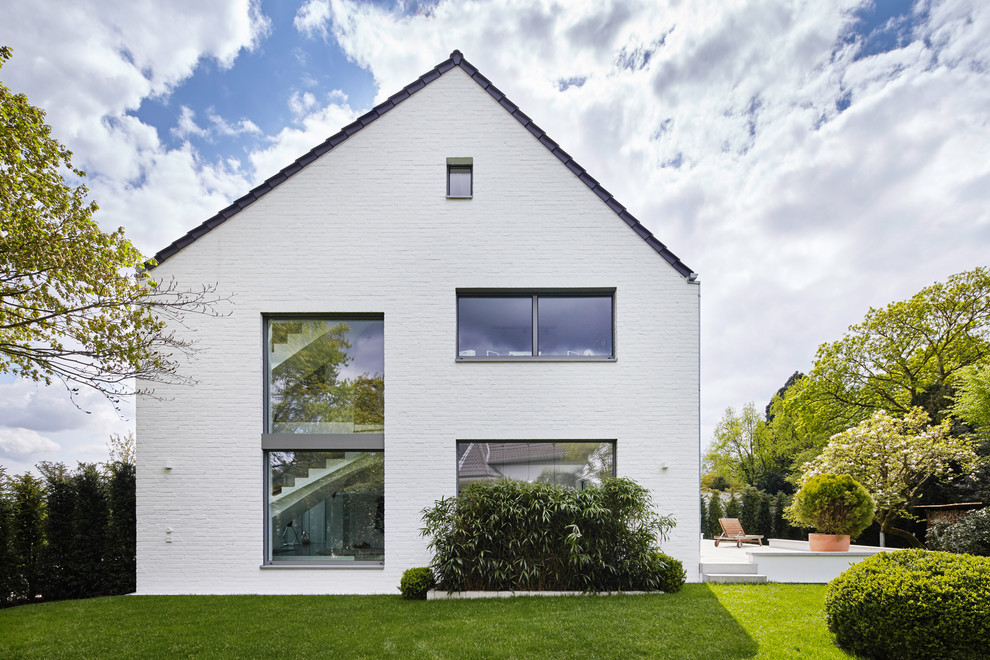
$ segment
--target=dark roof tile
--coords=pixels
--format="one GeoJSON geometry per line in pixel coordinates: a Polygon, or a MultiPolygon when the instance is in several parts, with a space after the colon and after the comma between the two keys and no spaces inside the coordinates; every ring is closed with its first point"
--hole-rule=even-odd
{"type": "MultiPolygon", "coordinates": [[[[448,58],[358,119],[327,139],[231,204],[157,253],[153,259],[160,264],[200,237],[259,199],[322,155],[331,150],[449,70],[459,67],[515,118],[613,211],[684,277],[692,276],[692,271],[603,188],[553,140],[472,65],[466,61],[461,52],[455,49],[448,58]]],[[[149,263],[145,265],[149,269],[154,267],[149,263]]]]}

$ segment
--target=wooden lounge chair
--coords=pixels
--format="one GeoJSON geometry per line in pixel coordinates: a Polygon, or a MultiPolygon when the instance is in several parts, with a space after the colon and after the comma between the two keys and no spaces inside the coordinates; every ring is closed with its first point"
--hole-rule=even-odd
{"type": "Polygon", "coordinates": [[[746,535],[738,518],[720,518],[719,521],[723,531],[721,535],[715,538],[714,543],[715,547],[718,547],[720,541],[726,541],[735,542],[739,549],[743,543],[753,543],[762,546],[763,535],[746,535]]]}

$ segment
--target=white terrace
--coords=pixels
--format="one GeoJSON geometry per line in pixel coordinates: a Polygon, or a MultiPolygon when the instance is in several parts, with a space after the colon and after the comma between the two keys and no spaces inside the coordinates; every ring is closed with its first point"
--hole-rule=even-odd
{"type": "Polygon", "coordinates": [[[738,583],[786,582],[793,583],[827,583],[854,564],[878,553],[895,549],[853,545],[848,552],[810,552],[807,541],[769,539],[769,545],[744,544],[738,549],[734,543],[724,542],[715,548],[712,539],[702,539],[700,549],[700,574],[703,582],[738,583]]]}

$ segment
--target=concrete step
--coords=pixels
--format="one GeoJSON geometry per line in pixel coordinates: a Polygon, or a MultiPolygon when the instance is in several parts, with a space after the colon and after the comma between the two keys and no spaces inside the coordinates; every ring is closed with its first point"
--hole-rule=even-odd
{"type": "Polygon", "coordinates": [[[766,575],[755,574],[733,573],[702,573],[702,582],[721,583],[749,583],[760,584],[768,582],[766,575]]]}
{"type": "Polygon", "coordinates": [[[755,574],[759,571],[756,563],[726,562],[704,562],[699,565],[702,573],[740,574],[755,574]]]}

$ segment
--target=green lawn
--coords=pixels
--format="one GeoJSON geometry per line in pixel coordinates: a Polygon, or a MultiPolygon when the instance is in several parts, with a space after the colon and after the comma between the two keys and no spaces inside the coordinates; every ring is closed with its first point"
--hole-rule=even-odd
{"type": "Polygon", "coordinates": [[[611,597],[537,597],[506,599],[438,601],[405,601],[397,596],[225,596],[117,597],[34,605],[0,610],[0,657],[253,657],[276,658],[356,657],[449,658],[702,658],[706,660],[741,658],[850,658],[833,646],[822,613],[825,585],[720,585],[688,584],[679,594],[611,597]]]}

